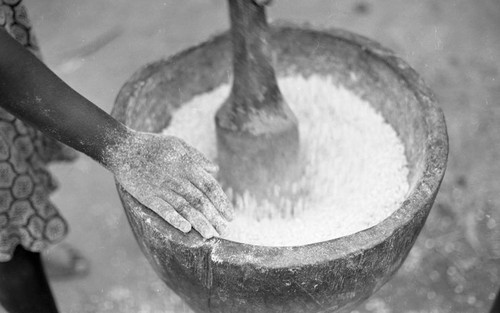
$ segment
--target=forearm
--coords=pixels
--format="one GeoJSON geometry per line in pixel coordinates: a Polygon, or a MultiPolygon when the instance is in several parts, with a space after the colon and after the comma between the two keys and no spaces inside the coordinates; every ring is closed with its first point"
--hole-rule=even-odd
{"type": "Polygon", "coordinates": [[[58,140],[84,153],[109,168],[108,151],[127,139],[131,132],[126,127],[72,89],[47,68],[44,64],[8,35],[4,30],[0,28],[0,105],[12,114],[58,140]]]}

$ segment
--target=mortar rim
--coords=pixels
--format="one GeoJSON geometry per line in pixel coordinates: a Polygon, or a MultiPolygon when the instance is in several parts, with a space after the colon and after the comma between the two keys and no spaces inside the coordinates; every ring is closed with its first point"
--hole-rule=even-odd
{"type": "MultiPolygon", "coordinates": [[[[448,139],[444,114],[437,104],[434,95],[417,73],[403,60],[394,53],[371,39],[340,29],[314,29],[308,25],[298,27],[288,23],[273,26],[274,31],[282,31],[286,30],[319,33],[329,37],[333,40],[343,40],[378,59],[387,65],[393,73],[403,79],[418,100],[419,104],[425,109],[426,130],[428,134],[424,156],[424,169],[414,188],[410,190],[405,200],[396,211],[378,224],[347,236],[305,245],[278,247],[247,244],[220,238],[214,238],[204,241],[197,234],[198,242],[193,247],[204,247],[210,250],[211,261],[221,263],[230,263],[234,265],[253,264],[259,267],[280,268],[287,268],[326,262],[336,259],[358,254],[365,250],[381,244],[394,233],[412,221],[419,214],[423,214],[424,221],[430,210],[445,173],[448,154],[448,139]],[[275,250],[280,252],[280,261],[265,255],[274,255],[275,250]],[[222,252],[228,250],[240,252],[237,255],[228,255],[222,252]],[[315,256],[308,262],[304,262],[304,256],[315,256]],[[237,246],[237,249],[230,249],[237,246]]],[[[221,39],[228,34],[223,33],[171,56],[148,64],[136,71],[120,90],[111,114],[124,123],[124,112],[120,105],[127,104],[126,99],[131,97],[140,87],[140,82],[150,75],[153,70],[161,66],[166,66],[189,53],[221,39]]],[[[118,185],[122,195],[134,200],[136,206],[149,212],[118,185]]],[[[166,233],[174,228],[162,221],[166,233]]]]}

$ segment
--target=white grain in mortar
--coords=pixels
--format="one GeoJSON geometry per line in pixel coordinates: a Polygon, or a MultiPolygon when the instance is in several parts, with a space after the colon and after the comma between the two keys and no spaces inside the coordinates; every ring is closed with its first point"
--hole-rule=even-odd
{"type": "MultiPolygon", "coordinates": [[[[277,218],[257,220],[253,213],[267,209],[257,205],[256,200],[247,194],[239,198],[236,207],[236,216],[223,238],[246,243],[273,246],[288,246],[309,244],[345,236],[373,226],[385,219],[400,206],[409,188],[407,180],[408,170],[403,145],[392,128],[369,104],[347,89],[334,85],[330,78],[319,76],[305,78],[294,76],[278,79],[281,91],[298,119],[302,152],[305,156],[306,173],[297,188],[310,191],[307,195],[301,198],[298,206],[305,208],[290,219],[277,218]]],[[[217,110],[227,97],[230,89],[227,84],[211,92],[195,97],[175,112],[171,124],[163,133],[180,137],[198,149],[211,159],[216,160],[216,142],[214,116],[217,110]]]]}

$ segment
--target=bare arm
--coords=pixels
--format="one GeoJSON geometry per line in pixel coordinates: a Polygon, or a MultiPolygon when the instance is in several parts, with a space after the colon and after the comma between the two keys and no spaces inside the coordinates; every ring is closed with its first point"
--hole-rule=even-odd
{"type": "Polygon", "coordinates": [[[19,118],[64,143],[84,153],[107,167],[108,161],[104,152],[108,148],[124,140],[131,135],[128,129],[109,115],[79,94],[67,85],[26,49],[20,45],[0,27],[0,84],[1,106],[19,118]]]}
{"type": "Polygon", "coordinates": [[[111,171],[126,190],[142,203],[158,214],[170,224],[184,232],[190,231],[192,226],[206,238],[212,237],[223,230],[226,220],[230,217],[232,208],[222,189],[209,173],[217,168],[200,153],[177,138],[133,131],[116,120],[68,86],[41,62],[0,28],[0,105],[14,115],[56,139],[86,154],[111,171]]]}

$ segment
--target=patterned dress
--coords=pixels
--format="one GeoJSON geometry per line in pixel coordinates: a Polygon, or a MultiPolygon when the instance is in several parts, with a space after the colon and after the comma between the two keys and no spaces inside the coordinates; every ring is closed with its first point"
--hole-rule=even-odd
{"type": "MultiPolygon", "coordinates": [[[[39,131],[27,125],[1,108],[0,102],[0,262],[9,261],[15,248],[19,243],[27,250],[38,252],[44,249],[48,246],[61,240],[67,232],[68,226],[49,199],[49,194],[56,189],[56,185],[46,167],[49,162],[54,161],[73,160],[76,155],[75,151],[44,135],[39,131]]],[[[21,0],[0,0],[0,25],[14,38],[39,58],[40,52],[28,18],[26,10],[21,0]]]]}

